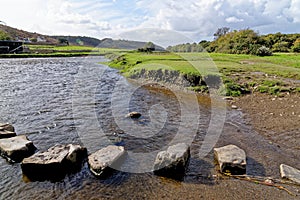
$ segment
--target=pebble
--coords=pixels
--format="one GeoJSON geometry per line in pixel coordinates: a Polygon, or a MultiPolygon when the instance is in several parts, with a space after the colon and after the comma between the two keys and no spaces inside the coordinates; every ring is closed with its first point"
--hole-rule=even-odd
{"type": "Polygon", "coordinates": [[[235,105],[232,105],[231,108],[233,109],[237,109],[239,108],[235,105]]]}

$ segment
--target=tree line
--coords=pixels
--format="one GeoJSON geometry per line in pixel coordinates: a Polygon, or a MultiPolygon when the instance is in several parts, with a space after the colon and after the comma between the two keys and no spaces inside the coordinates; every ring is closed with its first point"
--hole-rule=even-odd
{"type": "Polygon", "coordinates": [[[203,40],[198,43],[191,43],[181,44],[174,46],[169,46],[166,50],[173,52],[200,52],[204,51],[211,52],[227,53],[234,54],[251,54],[264,56],[268,55],[272,55],[272,52],[300,52],[300,34],[283,34],[279,32],[274,34],[261,35],[253,30],[249,29],[236,30],[230,31],[229,27],[220,28],[215,32],[213,41],[209,41],[203,40]]]}

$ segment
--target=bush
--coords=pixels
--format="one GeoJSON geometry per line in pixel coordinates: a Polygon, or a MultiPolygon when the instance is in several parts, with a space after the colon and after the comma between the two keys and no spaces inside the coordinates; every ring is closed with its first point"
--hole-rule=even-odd
{"type": "Polygon", "coordinates": [[[261,56],[272,56],[272,51],[268,48],[264,46],[263,46],[259,48],[258,47],[256,54],[256,55],[261,56]]]}

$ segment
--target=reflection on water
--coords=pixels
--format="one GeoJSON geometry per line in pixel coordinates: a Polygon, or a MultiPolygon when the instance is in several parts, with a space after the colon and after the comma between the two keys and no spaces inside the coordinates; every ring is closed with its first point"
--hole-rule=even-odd
{"type": "MultiPolygon", "coordinates": [[[[0,122],[8,122],[14,125],[18,134],[26,134],[34,143],[39,150],[45,150],[58,143],[82,143],[88,147],[90,153],[110,143],[121,145],[134,154],[155,152],[167,147],[171,140],[185,140],[191,130],[195,131],[192,140],[191,157],[187,171],[182,183],[155,176],[150,172],[138,174],[122,172],[115,172],[109,179],[101,180],[94,177],[89,171],[86,164],[79,173],[66,176],[63,181],[52,183],[47,181],[25,183],[22,178],[22,172],[19,164],[8,164],[4,159],[0,158],[0,199],[63,199],[122,198],[153,198],[157,197],[176,198],[176,196],[189,194],[189,186],[197,192],[197,187],[209,187],[204,190],[214,190],[210,187],[217,184],[211,175],[215,174],[213,157],[211,153],[203,159],[198,158],[198,153],[207,130],[210,118],[210,98],[198,96],[199,105],[187,94],[179,97],[170,90],[154,88],[146,84],[140,87],[127,81],[114,70],[102,65],[95,64],[103,59],[95,57],[86,59],[78,58],[17,59],[0,59],[0,122]],[[200,113],[196,119],[191,119],[194,115],[186,115],[187,120],[196,120],[198,125],[194,123],[182,123],[182,109],[185,105],[187,109],[196,107],[200,113]],[[138,111],[144,115],[138,120],[124,119],[125,114],[132,111],[138,111]],[[102,75],[100,79],[94,74],[93,69],[101,71],[102,75]],[[78,74],[86,70],[86,77],[78,78],[78,74]],[[89,94],[92,101],[86,100],[89,94]],[[89,114],[94,113],[94,120],[89,114]]],[[[282,150],[275,149],[242,122],[241,111],[228,112],[228,119],[218,145],[233,143],[245,148],[250,157],[248,173],[253,174],[278,176],[275,163],[266,170],[264,166],[289,159],[290,154],[282,150]],[[264,157],[265,152],[274,156],[264,157]]],[[[124,165],[125,172],[131,165],[145,165],[142,156],[140,161],[136,159],[127,159],[124,165]]]]}

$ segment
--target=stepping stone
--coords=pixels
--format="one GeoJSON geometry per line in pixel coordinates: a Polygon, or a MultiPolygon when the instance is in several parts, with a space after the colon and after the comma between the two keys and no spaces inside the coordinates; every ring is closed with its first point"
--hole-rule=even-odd
{"type": "Polygon", "coordinates": [[[15,130],[13,126],[9,124],[5,123],[0,123],[0,131],[6,131],[15,132],[15,130]]]}
{"type": "Polygon", "coordinates": [[[18,162],[22,161],[23,158],[30,156],[34,153],[35,149],[36,149],[32,142],[28,140],[28,138],[24,135],[21,135],[13,137],[10,138],[0,139],[0,151],[1,155],[10,161],[18,162]]]}
{"type": "Polygon", "coordinates": [[[237,175],[241,175],[246,173],[246,155],[245,151],[234,145],[230,145],[219,148],[214,148],[214,153],[215,157],[219,164],[220,171],[223,173],[225,172],[229,172],[232,174],[237,175]]]}
{"type": "Polygon", "coordinates": [[[13,126],[9,124],[4,124],[0,123],[0,139],[5,138],[15,137],[16,135],[15,130],[13,126]]]}
{"type": "Polygon", "coordinates": [[[96,152],[88,156],[88,161],[89,167],[92,173],[97,176],[101,176],[105,175],[105,171],[110,171],[113,167],[115,168],[119,166],[122,157],[125,153],[125,151],[124,147],[120,146],[109,145],[109,146],[99,150],[96,152]]]}
{"type": "Polygon", "coordinates": [[[285,178],[295,182],[299,184],[300,184],[300,170],[294,168],[284,164],[281,164],[280,167],[280,173],[282,178],[285,178]]]}
{"type": "Polygon", "coordinates": [[[168,147],[167,151],[162,151],[157,154],[154,164],[154,173],[158,175],[175,178],[175,179],[179,178],[180,180],[184,174],[186,165],[187,165],[189,157],[190,157],[190,148],[187,144],[183,143],[181,143],[168,147]]]}
{"type": "Polygon", "coordinates": [[[136,119],[141,117],[141,114],[137,112],[130,112],[132,113],[128,113],[125,117],[127,118],[131,118],[136,119]]]}
{"type": "Polygon", "coordinates": [[[54,181],[62,179],[68,173],[76,171],[80,169],[83,161],[86,157],[87,153],[87,149],[79,145],[70,144],[66,145],[57,145],[48,149],[47,151],[41,152],[35,154],[30,157],[26,158],[22,161],[21,166],[24,175],[25,175],[31,180],[54,180],[54,181]]]}
{"type": "Polygon", "coordinates": [[[0,139],[7,138],[9,138],[17,136],[15,132],[7,131],[6,130],[2,131],[0,129],[0,139]]]}

